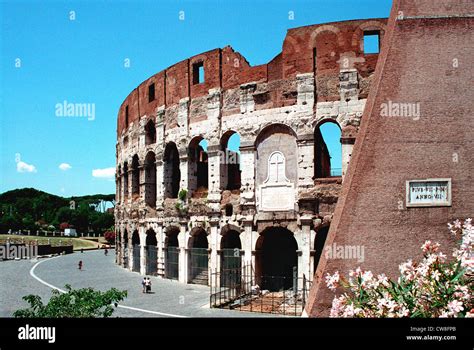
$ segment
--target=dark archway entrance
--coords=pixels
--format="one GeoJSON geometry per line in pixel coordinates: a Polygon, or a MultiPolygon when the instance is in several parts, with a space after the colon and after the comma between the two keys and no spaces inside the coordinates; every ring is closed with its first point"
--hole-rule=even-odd
{"type": "Polygon", "coordinates": [[[318,264],[322,255],[325,243],[329,229],[329,225],[321,228],[317,230],[314,242],[314,252],[315,250],[314,257],[314,273],[316,272],[318,264]]]}
{"type": "Polygon", "coordinates": [[[228,287],[236,287],[240,283],[242,270],[241,245],[240,234],[238,231],[230,229],[226,230],[223,228],[221,243],[221,251],[220,272],[221,286],[228,287]]]}
{"type": "Polygon", "coordinates": [[[256,277],[262,289],[266,289],[273,291],[292,288],[295,275],[297,276],[297,265],[298,261],[297,256],[297,243],[292,232],[285,228],[279,227],[272,227],[264,230],[261,234],[257,242],[256,269],[256,277]]]}
{"type": "Polygon", "coordinates": [[[157,190],[156,183],[156,167],[155,160],[156,160],[154,152],[149,152],[145,159],[145,203],[152,208],[156,207],[157,190]]]}
{"type": "Polygon", "coordinates": [[[188,149],[189,158],[188,159],[188,189],[193,197],[202,198],[207,197],[208,187],[208,166],[207,141],[201,137],[194,137],[190,143],[188,149]]]}
{"type": "Polygon", "coordinates": [[[208,253],[208,245],[207,234],[205,230],[201,228],[196,228],[191,233],[191,237],[189,241],[189,283],[200,284],[208,285],[209,281],[208,274],[208,264],[209,260],[208,253]]]}
{"type": "Polygon", "coordinates": [[[132,271],[139,272],[140,272],[140,240],[138,232],[138,230],[133,231],[132,240],[132,252],[133,256],[132,267],[132,271]]]}
{"type": "Polygon", "coordinates": [[[157,262],[158,258],[157,245],[156,233],[153,229],[149,229],[146,233],[146,274],[151,275],[156,275],[158,267],[157,262]]]}
{"type": "Polygon", "coordinates": [[[181,175],[179,165],[180,164],[179,153],[176,144],[170,141],[166,146],[164,153],[164,192],[165,198],[177,198],[179,192],[179,188],[181,179],[181,175]]]}
{"type": "Polygon", "coordinates": [[[179,244],[178,240],[179,228],[175,227],[170,227],[166,230],[165,251],[165,278],[178,280],[179,276],[179,244]]]}

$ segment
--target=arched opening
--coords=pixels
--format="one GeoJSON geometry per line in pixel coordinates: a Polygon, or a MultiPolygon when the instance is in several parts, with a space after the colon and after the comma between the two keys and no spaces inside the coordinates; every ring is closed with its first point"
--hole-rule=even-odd
{"type": "Polygon", "coordinates": [[[123,171],[123,196],[124,200],[129,197],[128,196],[129,180],[129,176],[128,163],[126,162],[124,162],[123,171]]]}
{"type": "Polygon", "coordinates": [[[327,121],[316,127],[314,135],[314,160],[315,178],[324,178],[336,176],[342,176],[342,155],[341,132],[339,125],[335,122],[327,121]]]}
{"type": "Polygon", "coordinates": [[[195,137],[190,143],[188,150],[189,154],[188,167],[188,185],[191,196],[198,198],[203,198],[207,197],[208,187],[208,160],[207,149],[208,141],[200,137],[195,137]]]}
{"type": "Polygon", "coordinates": [[[256,275],[257,283],[264,289],[275,291],[291,288],[295,282],[293,277],[297,276],[297,265],[298,261],[297,254],[297,243],[292,232],[285,228],[279,227],[272,227],[266,229],[261,233],[256,245],[256,275]]]}
{"type": "Polygon", "coordinates": [[[208,276],[208,245],[207,234],[205,230],[201,228],[194,228],[191,233],[191,237],[189,240],[189,271],[189,283],[198,284],[208,285],[209,281],[208,276]]]}
{"type": "Polygon", "coordinates": [[[128,244],[129,243],[128,234],[127,230],[125,228],[123,236],[122,249],[122,256],[123,266],[124,268],[128,268],[129,257],[129,253],[128,244]]]}
{"type": "Polygon", "coordinates": [[[156,197],[157,197],[156,193],[157,189],[156,184],[156,166],[155,162],[156,160],[154,152],[149,152],[145,159],[145,203],[152,208],[156,208],[156,197]]]}
{"type": "Polygon", "coordinates": [[[233,191],[240,190],[241,184],[240,154],[240,135],[233,131],[228,131],[221,137],[221,152],[222,150],[221,158],[223,157],[220,162],[221,166],[220,173],[221,174],[220,179],[221,189],[233,191]]]}
{"type": "Polygon", "coordinates": [[[240,284],[241,280],[242,266],[240,233],[236,229],[231,229],[227,226],[221,230],[222,237],[221,240],[221,263],[220,270],[221,286],[235,288],[240,284]]]}
{"type": "Polygon", "coordinates": [[[164,194],[165,198],[177,198],[179,191],[180,182],[181,178],[181,174],[179,166],[180,163],[179,154],[176,144],[170,141],[165,147],[164,156],[164,194]]]}
{"type": "Polygon", "coordinates": [[[140,193],[139,189],[140,173],[139,164],[139,160],[138,155],[134,155],[132,159],[132,195],[133,199],[135,199],[139,197],[139,193],[140,193]]]}
{"type": "Polygon", "coordinates": [[[325,226],[317,230],[316,235],[314,241],[314,273],[316,272],[320,259],[322,255],[325,243],[329,229],[329,226],[325,226]]]}
{"type": "Polygon", "coordinates": [[[179,228],[172,226],[167,228],[166,232],[165,245],[165,278],[172,279],[178,279],[179,275],[179,244],[178,240],[179,228]]]}
{"type": "Polygon", "coordinates": [[[156,143],[156,129],[155,124],[153,120],[149,120],[145,126],[145,145],[150,145],[156,143]]]}
{"type": "Polygon", "coordinates": [[[140,272],[140,240],[138,230],[135,230],[132,235],[132,263],[132,271],[139,272],[140,272]]]}
{"type": "Polygon", "coordinates": [[[158,258],[157,243],[156,234],[153,229],[148,229],[146,232],[146,274],[151,275],[156,275],[158,267],[157,262],[158,258]]]}

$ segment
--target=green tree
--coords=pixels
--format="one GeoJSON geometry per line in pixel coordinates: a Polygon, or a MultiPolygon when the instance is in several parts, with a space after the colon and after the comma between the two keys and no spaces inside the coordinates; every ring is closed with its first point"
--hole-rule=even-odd
{"type": "Polygon", "coordinates": [[[72,289],[70,285],[65,285],[66,292],[62,293],[57,290],[52,290],[52,296],[47,304],[44,304],[41,298],[37,295],[32,295],[24,296],[23,299],[29,303],[30,307],[25,309],[18,310],[13,313],[13,317],[20,318],[86,318],[109,317],[113,314],[115,305],[120,301],[127,297],[127,291],[120,291],[114,288],[105,292],[97,291],[91,288],[72,289]]]}

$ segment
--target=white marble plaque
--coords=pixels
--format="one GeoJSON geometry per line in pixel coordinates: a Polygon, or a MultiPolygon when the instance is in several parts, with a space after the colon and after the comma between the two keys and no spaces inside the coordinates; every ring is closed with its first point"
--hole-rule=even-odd
{"type": "Polygon", "coordinates": [[[260,186],[260,210],[265,211],[280,211],[293,210],[295,202],[295,191],[294,184],[290,182],[286,175],[286,165],[285,158],[282,153],[277,151],[272,153],[269,157],[268,162],[268,173],[267,178],[264,183],[260,186]]]}
{"type": "Polygon", "coordinates": [[[408,180],[406,183],[406,207],[420,207],[443,206],[451,206],[451,179],[426,179],[424,180],[408,180]]]}

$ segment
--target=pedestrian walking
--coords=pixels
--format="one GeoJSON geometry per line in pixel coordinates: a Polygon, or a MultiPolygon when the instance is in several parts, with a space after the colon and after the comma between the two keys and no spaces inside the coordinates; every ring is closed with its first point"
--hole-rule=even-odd
{"type": "Polygon", "coordinates": [[[81,270],[82,270],[83,264],[82,260],[80,260],[78,264],[78,269],[81,270]]]}
{"type": "Polygon", "coordinates": [[[146,291],[146,277],[144,277],[141,283],[142,285],[142,293],[145,293],[146,291]]]}
{"type": "Polygon", "coordinates": [[[151,281],[149,277],[146,277],[145,288],[146,286],[146,293],[150,293],[151,291],[151,281]]]}

